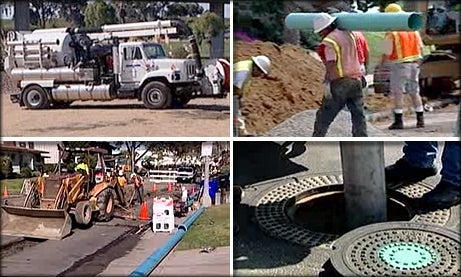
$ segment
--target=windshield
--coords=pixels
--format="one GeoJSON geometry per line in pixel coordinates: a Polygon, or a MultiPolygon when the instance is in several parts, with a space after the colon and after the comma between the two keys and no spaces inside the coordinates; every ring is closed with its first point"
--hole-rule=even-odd
{"type": "Polygon", "coordinates": [[[179,168],[178,171],[181,172],[189,172],[189,173],[193,172],[193,168],[179,168]]]}
{"type": "Polygon", "coordinates": [[[143,47],[143,49],[147,59],[151,59],[162,58],[166,57],[166,55],[161,45],[157,44],[144,44],[143,47]]]}

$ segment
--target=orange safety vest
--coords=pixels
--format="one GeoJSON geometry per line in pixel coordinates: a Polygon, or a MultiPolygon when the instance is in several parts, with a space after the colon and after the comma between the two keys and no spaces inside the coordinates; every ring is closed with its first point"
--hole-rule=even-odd
{"type": "Polygon", "coordinates": [[[421,57],[420,41],[417,32],[408,32],[402,31],[400,32],[391,32],[387,34],[391,36],[393,43],[393,49],[389,59],[395,62],[411,62],[422,58],[421,57]]]}
{"type": "Polygon", "coordinates": [[[337,59],[336,63],[337,65],[337,69],[340,78],[346,76],[345,71],[349,71],[351,70],[343,66],[343,59],[346,57],[344,56],[350,54],[347,50],[352,50],[355,55],[355,58],[357,58],[357,63],[359,66],[358,61],[358,56],[356,44],[356,39],[352,32],[348,32],[349,35],[352,40],[352,44],[350,45],[345,45],[341,46],[340,43],[337,42],[332,33],[326,37],[324,38],[322,42],[326,42],[332,45],[336,55],[337,59]],[[350,47],[350,49],[347,48],[350,47]]]}

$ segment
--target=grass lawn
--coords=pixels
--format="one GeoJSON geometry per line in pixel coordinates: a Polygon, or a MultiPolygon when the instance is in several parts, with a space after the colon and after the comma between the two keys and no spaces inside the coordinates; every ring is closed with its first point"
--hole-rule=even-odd
{"type": "Polygon", "coordinates": [[[8,193],[19,193],[22,187],[24,180],[24,178],[20,178],[16,179],[4,179],[0,181],[1,194],[2,193],[3,195],[5,183],[7,186],[8,193]]]}
{"type": "Polygon", "coordinates": [[[230,207],[229,203],[224,205],[213,206],[205,210],[186,233],[182,240],[178,245],[177,250],[199,249],[205,247],[209,247],[230,246],[230,207]]]}

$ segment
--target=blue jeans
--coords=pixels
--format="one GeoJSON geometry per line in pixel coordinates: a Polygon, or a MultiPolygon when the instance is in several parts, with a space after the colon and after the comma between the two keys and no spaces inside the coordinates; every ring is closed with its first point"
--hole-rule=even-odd
{"type": "MultiPolygon", "coordinates": [[[[442,154],[442,168],[441,172],[442,180],[461,188],[461,142],[453,141],[446,141],[442,154]]],[[[404,155],[403,159],[416,167],[427,168],[433,166],[435,160],[438,152],[438,142],[428,141],[430,142],[405,142],[405,146],[403,148],[404,155]]]]}

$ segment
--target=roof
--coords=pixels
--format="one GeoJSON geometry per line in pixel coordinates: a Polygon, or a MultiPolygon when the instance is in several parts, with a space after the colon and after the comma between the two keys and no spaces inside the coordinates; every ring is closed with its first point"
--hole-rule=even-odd
{"type": "Polygon", "coordinates": [[[46,153],[50,153],[47,151],[40,150],[27,148],[24,147],[12,146],[0,145],[0,152],[11,152],[28,153],[39,154],[46,153]]]}

